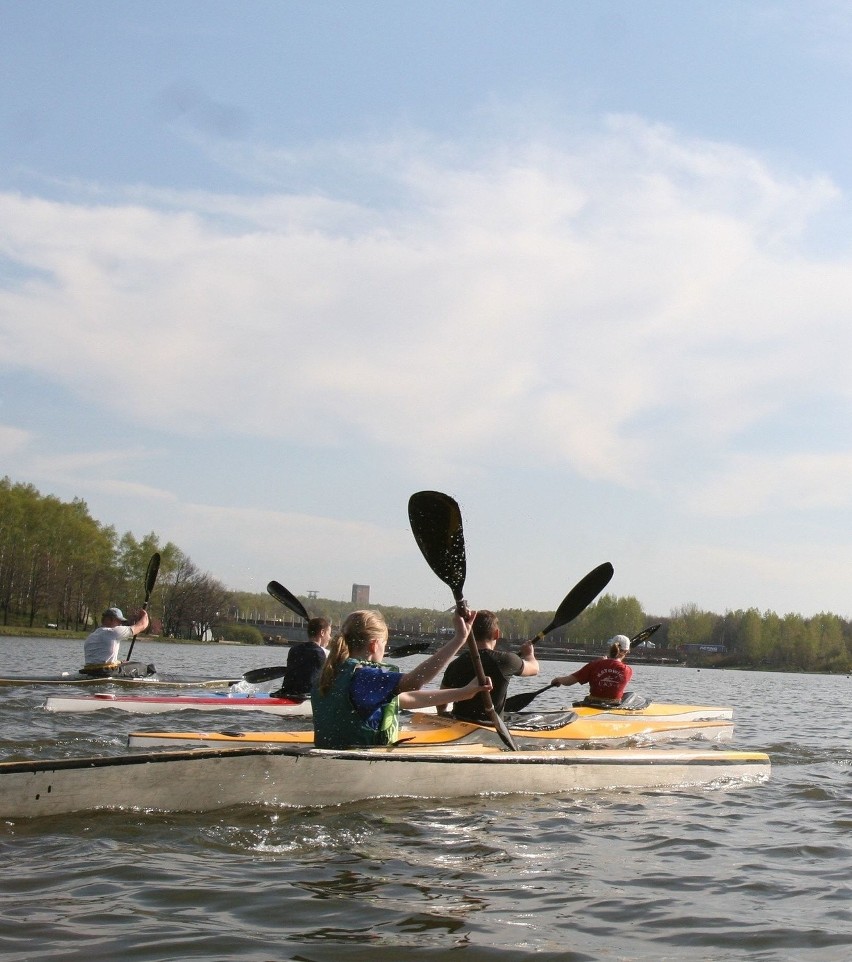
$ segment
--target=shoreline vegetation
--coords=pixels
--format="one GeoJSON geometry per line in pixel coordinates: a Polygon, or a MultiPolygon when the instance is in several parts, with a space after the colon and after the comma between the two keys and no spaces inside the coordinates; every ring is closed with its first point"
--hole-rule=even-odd
{"type": "MultiPolygon", "coordinates": [[[[629,659],[633,666],[653,665],[657,667],[721,669],[747,671],[769,671],[793,674],[852,674],[852,670],[840,671],[815,669],[811,670],[792,667],[784,668],[738,663],[729,658],[679,659],[665,657],[664,653],[659,657],[638,655],[629,659]]],[[[55,629],[0,625],[0,637],[21,637],[82,642],[89,632],[83,631],[67,631],[55,629]]],[[[139,640],[167,644],[186,645],[219,644],[242,647],[258,647],[257,642],[232,640],[225,638],[214,641],[200,641],[196,639],[186,639],[166,638],[156,635],[142,634],[139,640]]],[[[551,661],[581,662],[601,655],[589,652],[556,650],[540,650],[539,654],[542,660],[551,661]]],[[[293,642],[264,640],[263,647],[288,647],[293,642]]],[[[442,643],[440,638],[435,639],[435,649],[442,643]]]]}
{"type": "MultiPolygon", "coordinates": [[[[0,635],[82,639],[97,625],[102,610],[116,605],[129,615],[141,606],[145,570],[153,553],[161,554],[161,565],[149,605],[152,639],[177,643],[225,642],[261,645],[285,644],[304,637],[304,623],[266,594],[231,590],[209,573],[201,572],[188,556],[173,542],[162,543],[154,531],[139,539],[129,532],[119,536],[114,527],[90,517],[86,503],[78,498],[68,503],[5,477],[0,480],[0,635]]],[[[536,646],[541,659],[587,660],[605,653],[608,639],[617,633],[633,636],[651,624],[661,623],[651,646],[633,651],[631,662],[791,672],[846,674],[852,672],[852,623],[835,614],[821,613],[812,617],[753,609],[712,613],[689,604],[673,609],[667,617],[646,612],[636,597],[604,594],[569,624],[551,633],[536,646]]],[[[450,612],[367,603],[384,614],[393,641],[442,639],[453,632],[450,612]]],[[[533,637],[551,620],[553,612],[496,608],[505,644],[512,648],[533,637]]],[[[301,596],[294,592],[312,616],[325,616],[338,626],[356,604],[348,601],[301,596]]]]}

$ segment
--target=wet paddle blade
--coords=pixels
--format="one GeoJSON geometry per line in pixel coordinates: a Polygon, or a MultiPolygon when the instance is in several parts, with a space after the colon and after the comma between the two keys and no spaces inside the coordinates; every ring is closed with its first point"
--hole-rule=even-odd
{"type": "MultiPolygon", "coordinates": [[[[607,562],[590,571],[565,597],[559,606],[552,621],[532,639],[533,644],[550,632],[574,620],[598,595],[609,582],[614,574],[613,566],[607,562]]],[[[510,712],[522,711],[537,696],[553,686],[549,685],[535,691],[508,697],[505,702],[504,710],[510,712]]]]}
{"type": "Polygon", "coordinates": [[[154,553],[150,559],[146,570],[145,581],[145,592],[144,607],[146,608],[156,583],[161,561],[161,557],[159,553],[154,553]]]}
{"type": "Polygon", "coordinates": [[[551,683],[539,689],[531,692],[522,693],[506,698],[504,705],[504,711],[509,713],[523,711],[537,696],[553,687],[551,683]]]}
{"type": "Polygon", "coordinates": [[[662,625],[658,623],[659,624],[651,625],[640,632],[631,639],[631,648],[635,645],[640,644],[650,638],[662,625]]]}
{"type": "Polygon", "coordinates": [[[251,684],[257,684],[285,676],[286,671],[286,667],[282,666],[271,666],[273,667],[260,668],[248,671],[242,675],[242,679],[251,684]]]}
{"type": "Polygon", "coordinates": [[[613,576],[615,568],[607,561],[591,571],[568,593],[559,606],[552,621],[533,638],[534,642],[539,640],[552,631],[574,620],[600,593],[607,585],[613,576]]]}
{"type": "Polygon", "coordinates": [[[398,658],[425,653],[430,647],[430,643],[427,642],[423,643],[413,643],[402,645],[386,650],[385,657],[398,658]]]}
{"type": "Polygon", "coordinates": [[[462,599],[466,572],[466,556],[461,513],[457,503],[451,496],[435,491],[422,491],[414,494],[409,498],[408,511],[410,524],[415,540],[430,568],[451,590],[457,603],[462,599]]]}
{"type": "Polygon", "coordinates": [[[267,587],[267,591],[273,598],[306,621],[309,621],[309,615],[301,602],[285,587],[276,581],[270,581],[267,587]]]}
{"type": "MultiPolygon", "coordinates": [[[[156,551],[151,557],[146,568],[145,581],[145,596],[142,608],[146,611],[157,579],[161,561],[161,555],[156,551]]],[[[136,641],[136,636],[134,636],[131,641],[125,661],[129,661],[136,641]]]]}

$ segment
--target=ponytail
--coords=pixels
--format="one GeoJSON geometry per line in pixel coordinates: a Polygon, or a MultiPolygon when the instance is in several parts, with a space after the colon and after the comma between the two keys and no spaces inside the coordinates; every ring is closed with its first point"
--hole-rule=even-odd
{"type": "Polygon", "coordinates": [[[343,663],[351,657],[358,657],[366,651],[371,641],[381,638],[386,641],[388,633],[387,625],[381,613],[374,610],[361,610],[353,612],[344,620],[339,633],[331,643],[318,685],[319,694],[324,696],[328,694],[343,663]]]}
{"type": "Polygon", "coordinates": [[[318,683],[319,692],[323,696],[327,695],[334,681],[340,666],[350,657],[348,644],[343,634],[339,634],[330,642],[328,653],[318,683]]]}

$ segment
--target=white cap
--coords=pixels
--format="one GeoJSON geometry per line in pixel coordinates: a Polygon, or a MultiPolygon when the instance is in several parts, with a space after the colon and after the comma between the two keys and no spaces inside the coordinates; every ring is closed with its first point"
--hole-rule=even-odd
{"type": "Polygon", "coordinates": [[[609,642],[610,645],[617,645],[619,649],[625,652],[630,652],[630,639],[626,636],[622,634],[619,634],[612,637],[609,642]]]}
{"type": "Polygon", "coordinates": [[[123,614],[119,608],[115,607],[111,607],[104,612],[102,617],[110,616],[118,620],[123,622],[125,619],[123,614]]]}

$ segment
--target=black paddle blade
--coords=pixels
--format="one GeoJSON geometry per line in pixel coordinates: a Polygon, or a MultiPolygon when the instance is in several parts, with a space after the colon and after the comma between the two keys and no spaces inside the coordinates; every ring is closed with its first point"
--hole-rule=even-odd
{"type": "Polygon", "coordinates": [[[159,553],[154,553],[150,559],[146,570],[145,581],[145,604],[147,605],[154,588],[157,578],[161,561],[161,557],[159,553]]]}
{"type": "Polygon", "coordinates": [[[466,576],[466,556],[461,513],[457,503],[451,496],[435,491],[420,491],[409,498],[408,510],[410,525],[418,546],[431,569],[451,590],[457,602],[461,600],[466,576]]]}
{"type": "Polygon", "coordinates": [[[257,684],[274,679],[282,677],[286,674],[286,667],[282,666],[275,666],[271,667],[261,668],[247,671],[242,675],[242,679],[251,684],[257,684]]]}
{"type": "Polygon", "coordinates": [[[267,587],[267,591],[273,598],[306,621],[310,619],[306,610],[300,601],[285,587],[276,581],[270,581],[267,587]]]}
{"type": "MultiPolygon", "coordinates": [[[[148,604],[156,582],[161,561],[161,555],[155,552],[151,557],[148,563],[145,576],[145,597],[142,609],[147,612],[148,604]]],[[[136,638],[135,634],[131,641],[125,661],[130,661],[136,638]]]]}
{"type": "Polygon", "coordinates": [[[521,711],[529,705],[537,696],[553,687],[550,683],[548,685],[534,691],[522,693],[506,698],[504,705],[504,712],[512,713],[521,711]]]}
{"type": "Polygon", "coordinates": [[[647,640],[662,626],[659,622],[658,624],[652,625],[640,632],[631,639],[631,647],[647,640]]]}
{"type": "Polygon", "coordinates": [[[386,657],[399,658],[423,653],[429,650],[430,643],[426,642],[422,643],[413,643],[401,645],[388,649],[385,653],[386,657]]]}
{"type": "Polygon", "coordinates": [[[550,632],[574,620],[598,595],[607,585],[613,576],[615,568],[607,561],[591,571],[568,593],[559,606],[550,624],[540,631],[533,641],[538,641],[550,632]]]}

